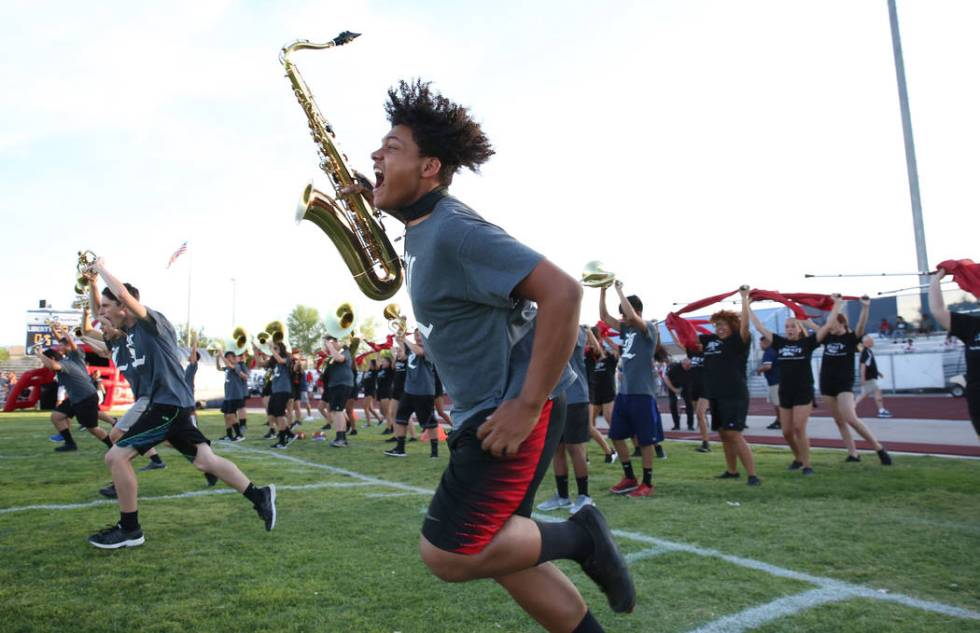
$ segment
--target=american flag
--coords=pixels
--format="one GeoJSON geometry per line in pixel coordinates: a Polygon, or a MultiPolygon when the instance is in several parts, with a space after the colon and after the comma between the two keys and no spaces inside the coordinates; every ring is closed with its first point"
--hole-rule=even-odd
{"type": "Polygon", "coordinates": [[[187,243],[185,240],[181,245],[173,254],[170,258],[167,266],[168,270],[176,260],[176,259],[187,251],[187,243]]]}

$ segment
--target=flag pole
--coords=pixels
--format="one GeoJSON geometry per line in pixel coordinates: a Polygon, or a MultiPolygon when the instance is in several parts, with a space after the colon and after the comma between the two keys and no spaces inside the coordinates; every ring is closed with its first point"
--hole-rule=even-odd
{"type": "Polygon", "coordinates": [[[188,241],[187,253],[188,257],[187,299],[187,322],[186,339],[185,344],[189,349],[191,338],[191,323],[190,319],[191,307],[191,291],[192,269],[192,262],[193,254],[190,250],[188,241]]]}

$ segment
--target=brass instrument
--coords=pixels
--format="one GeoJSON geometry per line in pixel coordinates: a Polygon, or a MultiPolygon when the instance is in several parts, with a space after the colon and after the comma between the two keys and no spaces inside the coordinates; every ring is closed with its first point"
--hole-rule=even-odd
{"type": "Polygon", "coordinates": [[[98,256],[93,252],[89,250],[84,251],[78,251],[78,258],[76,266],[76,271],[77,275],[74,290],[76,295],[84,295],[89,284],[88,278],[84,275],[95,262],[98,256]]]}
{"type": "Polygon", "coordinates": [[[372,209],[361,193],[342,193],[343,189],[353,186],[357,181],[343,154],[336,145],[334,130],[319,109],[311,92],[289,56],[293,51],[305,49],[324,49],[344,45],[360,35],[345,31],[332,40],[324,43],[313,43],[307,40],[297,40],[283,47],[279,56],[297,99],[307,117],[309,127],[320,157],[320,167],[330,179],[336,198],[331,197],[315,189],[312,182],[303,191],[295,216],[297,223],[305,219],[317,225],[333,242],[362,292],[371,299],[384,300],[395,294],[401,285],[403,276],[402,264],[380,222],[381,213],[372,209]]]}
{"type": "Polygon", "coordinates": [[[281,321],[275,320],[267,324],[264,329],[265,333],[268,334],[273,344],[281,343],[286,344],[287,338],[287,332],[285,324],[281,321]]]}
{"type": "Polygon", "coordinates": [[[338,307],[334,314],[327,316],[325,320],[325,329],[327,333],[340,341],[346,338],[352,334],[354,329],[355,313],[352,305],[345,302],[338,307]]]}
{"type": "Polygon", "coordinates": [[[606,270],[604,264],[596,259],[586,264],[581,274],[581,282],[584,286],[599,288],[608,288],[614,283],[616,278],[615,273],[606,270]]]}
{"type": "Polygon", "coordinates": [[[239,355],[245,353],[249,339],[247,332],[242,326],[237,326],[232,333],[232,339],[235,345],[234,349],[232,351],[239,355]]]}
{"type": "Polygon", "coordinates": [[[209,355],[214,356],[223,354],[223,344],[218,340],[213,340],[205,348],[209,355]]]}
{"type": "Polygon", "coordinates": [[[265,355],[270,356],[272,352],[271,346],[272,336],[270,333],[263,330],[255,336],[254,344],[257,349],[265,355]]]}
{"type": "Polygon", "coordinates": [[[404,336],[407,331],[407,317],[401,313],[400,306],[396,303],[389,303],[384,310],[384,317],[388,322],[388,326],[390,331],[400,337],[404,336]]]}

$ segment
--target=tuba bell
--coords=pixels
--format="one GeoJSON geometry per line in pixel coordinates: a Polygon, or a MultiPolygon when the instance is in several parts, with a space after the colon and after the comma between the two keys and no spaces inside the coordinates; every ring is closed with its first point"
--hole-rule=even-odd
{"type": "Polygon", "coordinates": [[[285,324],[278,320],[267,323],[264,329],[269,336],[272,343],[275,344],[281,343],[286,344],[287,338],[287,333],[285,324]]]}
{"type": "Polygon", "coordinates": [[[615,273],[606,270],[604,265],[601,261],[593,260],[586,264],[581,274],[581,283],[587,287],[602,288],[608,288],[613,284],[616,278],[615,273]]]}
{"type": "Polygon", "coordinates": [[[320,167],[330,179],[336,198],[331,197],[315,189],[312,182],[303,190],[295,217],[297,224],[305,219],[317,225],[333,242],[362,292],[373,300],[384,300],[395,294],[401,285],[403,276],[401,261],[380,223],[380,213],[372,209],[361,193],[341,193],[345,189],[359,183],[342,152],[336,147],[334,130],[319,109],[310,90],[289,56],[294,51],[305,49],[325,49],[346,44],[360,35],[346,31],[326,43],[313,43],[307,40],[297,40],[283,47],[279,56],[296,97],[307,117],[309,128],[319,153],[320,167]]]}
{"type": "Polygon", "coordinates": [[[326,332],[335,338],[339,341],[344,339],[353,333],[355,320],[355,313],[353,307],[350,303],[345,302],[336,309],[335,313],[327,316],[324,323],[326,332]]]}
{"type": "Polygon", "coordinates": [[[271,356],[272,351],[271,347],[272,335],[268,332],[263,330],[256,335],[254,339],[254,345],[258,350],[267,356],[271,356]]]}
{"type": "Polygon", "coordinates": [[[249,339],[247,332],[242,326],[237,326],[232,333],[232,339],[236,347],[232,350],[238,355],[244,354],[247,349],[247,346],[249,339]]]}

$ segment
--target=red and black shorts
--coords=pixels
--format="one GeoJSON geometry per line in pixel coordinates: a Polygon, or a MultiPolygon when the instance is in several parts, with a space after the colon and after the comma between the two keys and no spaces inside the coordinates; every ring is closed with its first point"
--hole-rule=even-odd
{"type": "Polygon", "coordinates": [[[497,458],[482,449],[481,440],[477,438],[477,429],[495,409],[483,411],[467,421],[449,436],[450,460],[428,509],[422,529],[423,537],[433,545],[445,551],[467,555],[479,554],[486,547],[512,516],[530,517],[537,488],[547,471],[563,432],[565,412],[564,395],[545,405],[533,430],[513,457],[497,458]]]}
{"type": "Polygon", "coordinates": [[[399,401],[396,414],[396,424],[407,425],[413,413],[422,429],[435,428],[437,424],[433,415],[435,396],[429,395],[419,395],[405,393],[399,401]]]}
{"type": "Polygon", "coordinates": [[[170,405],[150,404],[140,417],[115,444],[120,447],[132,447],[142,455],[155,445],[167,441],[182,454],[193,459],[197,454],[198,444],[211,444],[192,421],[193,409],[170,405]]]}
{"type": "Polygon", "coordinates": [[[61,404],[54,409],[68,418],[77,418],[78,423],[83,427],[87,429],[98,427],[99,401],[98,393],[96,393],[76,403],[67,398],[63,400],[61,404]]]}

